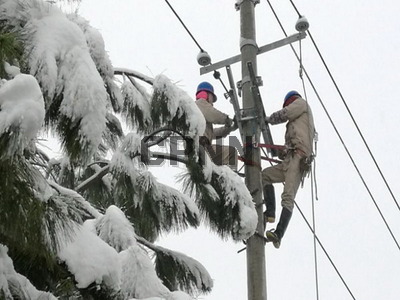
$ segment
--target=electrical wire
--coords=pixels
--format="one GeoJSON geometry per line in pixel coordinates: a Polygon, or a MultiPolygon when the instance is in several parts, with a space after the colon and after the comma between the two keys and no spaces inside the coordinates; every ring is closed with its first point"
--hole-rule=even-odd
{"type": "MultiPolygon", "coordinates": [[[[313,83],[304,66],[303,65],[303,70],[321,105],[330,122],[350,159],[360,178],[375,206],[390,234],[398,249],[400,250],[400,246],[390,227],[369,188],[365,180],[355,162],[342,137],[339,132],[322,100],[317,91],[313,83]]],[[[282,30],[287,38],[287,34],[280,20],[272,6],[269,0],[267,1],[277,20],[282,30]]],[[[298,61],[301,61],[296,51],[292,45],[290,45],[292,50],[294,53],[298,61]]]]}
{"type": "MultiPolygon", "coordinates": [[[[343,95],[340,90],[336,82],[319,49],[309,29],[307,32],[325,68],[335,87],[348,113],[358,132],[363,142],[373,161],[378,171],[388,190],[399,211],[400,211],[400,206],[381,169],[367,142],[358,125],[345,100],[343,95]]],[[[300,18],[301,14],[292,0],[289,0],[300,18]]]]}
{"type": "MultiPolygon", "coordinates": [[[[175,10],[169,2],[170,1],[166,0],[165,1],[171,10],[177,18],[181,24],[195,43],[200,50],[201,52],[205,52],[193,35],[175,10]]],[[[213,73],[215,79],[219,80],[224,89],[226,93],[230,93],[229,92],[226,86],[220,76],[220,74],[218,71],[214,71],[214,75],[213,73]]]]}
{"type": "Polygon", "coordinates": [[[328,259],[335,270],[337,274],[346,288],[349,293],[354,300],[356,299],[350,289],[343,277],[337,268],[335,264],[328,253],[319,239],[313,230],[302,211],[296,202],[295,201],[295,205],[296,207],[299,211],[307,225],[313,234],[316,240],[328,259]]]}
{"type": "Polygon", "coordinates": [[[197,41],[194,37],[190,31],[186,26],[180,17],[169,2],[170,1],[166,0],[165,1],[175,15],[182,25],[187,32],[198,47],[199,48],[201,52],[205,52],[197,41]]]}

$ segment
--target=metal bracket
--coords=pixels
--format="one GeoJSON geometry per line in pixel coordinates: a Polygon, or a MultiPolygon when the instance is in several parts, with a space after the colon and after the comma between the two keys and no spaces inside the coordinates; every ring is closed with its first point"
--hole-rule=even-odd
{"type": "Polygon", "coordinates": [[[240,48],[241,50],[244,46],[249,45],[256,47],[258,49],[259,49],[257,44],[255,40],[251,39],[246,39],[242,38],[240,44],[240,48]]]}
{"type": "MultiPolygon", "coordinates": [[[[245,84],[252,81],[250,77],[251,76],[245,76],[242,80],[237,82],[238,93],[240,97],[241,96],[241,92],[244,85],[245,84]]],[[[263,86],[263,81],[261,76],[256,76],[256,80],[257,86],[263,86]]]]}
{"type": "Polygon", "coordinates": [[[246,83],[251,82],[251,80],[250,76],[246,76],[241,79],[243,80],[238,81],[237,84],[238,93],[241,98],[241,92],[243,88],[243,87],[246,83]]]}
{"type": "MultiPolygon", "coordinates": [[[[240,8],[241,4],[246,0],[237,0],[237,2],[235,4],[235,8],[237,11],[241,9],[240,8]]],[[[255,5],[260,3],[260,0],[247,0],[253,2],[254,4],[255,5]]]]}
{"type": "MultiPolygon", "coordinates": [[[[303,33],[299,33],[295,34],[283,39],[257,48],[258,49],[257,54],[258,55],[262,53],[270,51],[292,43],[305,38],[306,37],[306,33],[302,32],[303,33]]],[[[226,66],[231,65],[237,62],[241,61],[242,57],[241,58],[241,54],[229,58],[210,65],[206,66],[200,68],[200,74],[202,75],[226,66]]]]}

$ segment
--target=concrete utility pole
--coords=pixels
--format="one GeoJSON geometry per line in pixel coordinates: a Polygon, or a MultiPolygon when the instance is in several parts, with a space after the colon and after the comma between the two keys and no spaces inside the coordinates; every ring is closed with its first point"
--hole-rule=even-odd
{"type": "MultiPolygon", "coordinates": [[[[256,116],[254,99],[252,94],[250,77],[247,63],[251,62],[257,75],[257,59],[258,47],[256,43],[255,16],[255,5],[260,2],[256,0],[243,0],[240,6],[241,50],[242,78],[242,97],[243,109],[256,116]]],[[[256,234],[247,240],[247,272],[248,300],[267,300],[266,288],[265,249],[265,242],[262,237],[256,234]]],[[[258,216],[257,232],[263,234],[264,232],[262,189],[260,169],[261,161],[259,148],[249,147],[245,147],[245,158],[250,161],[254,162],[254,165],[245,165],[245,182],[250,192],[254,193],[253,198],[258,216]]],[[[246,138],[247,143],[260,142],[260,130],[256,119],[243,123],[243,133],[246,138]]]]}

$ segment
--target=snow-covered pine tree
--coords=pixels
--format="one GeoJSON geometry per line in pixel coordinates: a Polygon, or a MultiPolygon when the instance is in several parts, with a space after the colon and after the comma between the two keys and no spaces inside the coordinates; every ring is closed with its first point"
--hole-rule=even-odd
{"type": "Polygon", "coordinates": [[[56,6],[43,0],[0,0],[0,299],[147,299],[193,299],[189,294],[210,292],[213,284],[210,275],[199,262],[185,255],[156,245],[156,238],[161,234],[199,226],[201,219],[223,238],[231,237],[236,240],[246,239],[254,233],[257,220],[252,199],[243,182],[227,167],[214,166],[207,156],[199,155],[198,136],[204,129],[204,119],[191,98],[163,75],[151,78],[130,70],[114,70],[106,53],[102,37],[88,22],[76,14],[65,14],[56,6]],[[182,177],[186,194],[157,181],[152,172],[151,162],[152,158],[174,159],[186,165],[187,171],[182,177]],[[185,146],[185,154],[181,156],[153,151],[153,146],[177,136],[185,146]],[[50,132],[60,141],[63,157],[51,157],[40,145],[39,137],[50,132]],[[120,119],[130,132],[124,132],[120,119]],[[143,87],[142,82],[148,83],[150,88],[143,87]]]}

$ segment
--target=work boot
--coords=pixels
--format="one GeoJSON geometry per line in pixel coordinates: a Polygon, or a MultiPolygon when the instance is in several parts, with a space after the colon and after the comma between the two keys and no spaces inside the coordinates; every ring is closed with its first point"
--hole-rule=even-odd
{"type": "Polygon", "coordinates": [[[263,191],[264,195],[264,202],[266,207],[266,211],[264,211],[264,222],[267,223],[274,223],[275,221],[275,204],[276,206],[274,186],[272,184],[268,184],[264,187],[263,191]]]}
{"type": "Polygon", "coordinates": [[[271,230],[266,232],[266,237],[268,241],[273,243],[274,247],[278,249],[280,247],[281,241],[285,233],[291,218],[292,214],[292,212],[286,208],[283,208],[281,213],[279,222],[276,229],[275,230],[271,230]]]}

